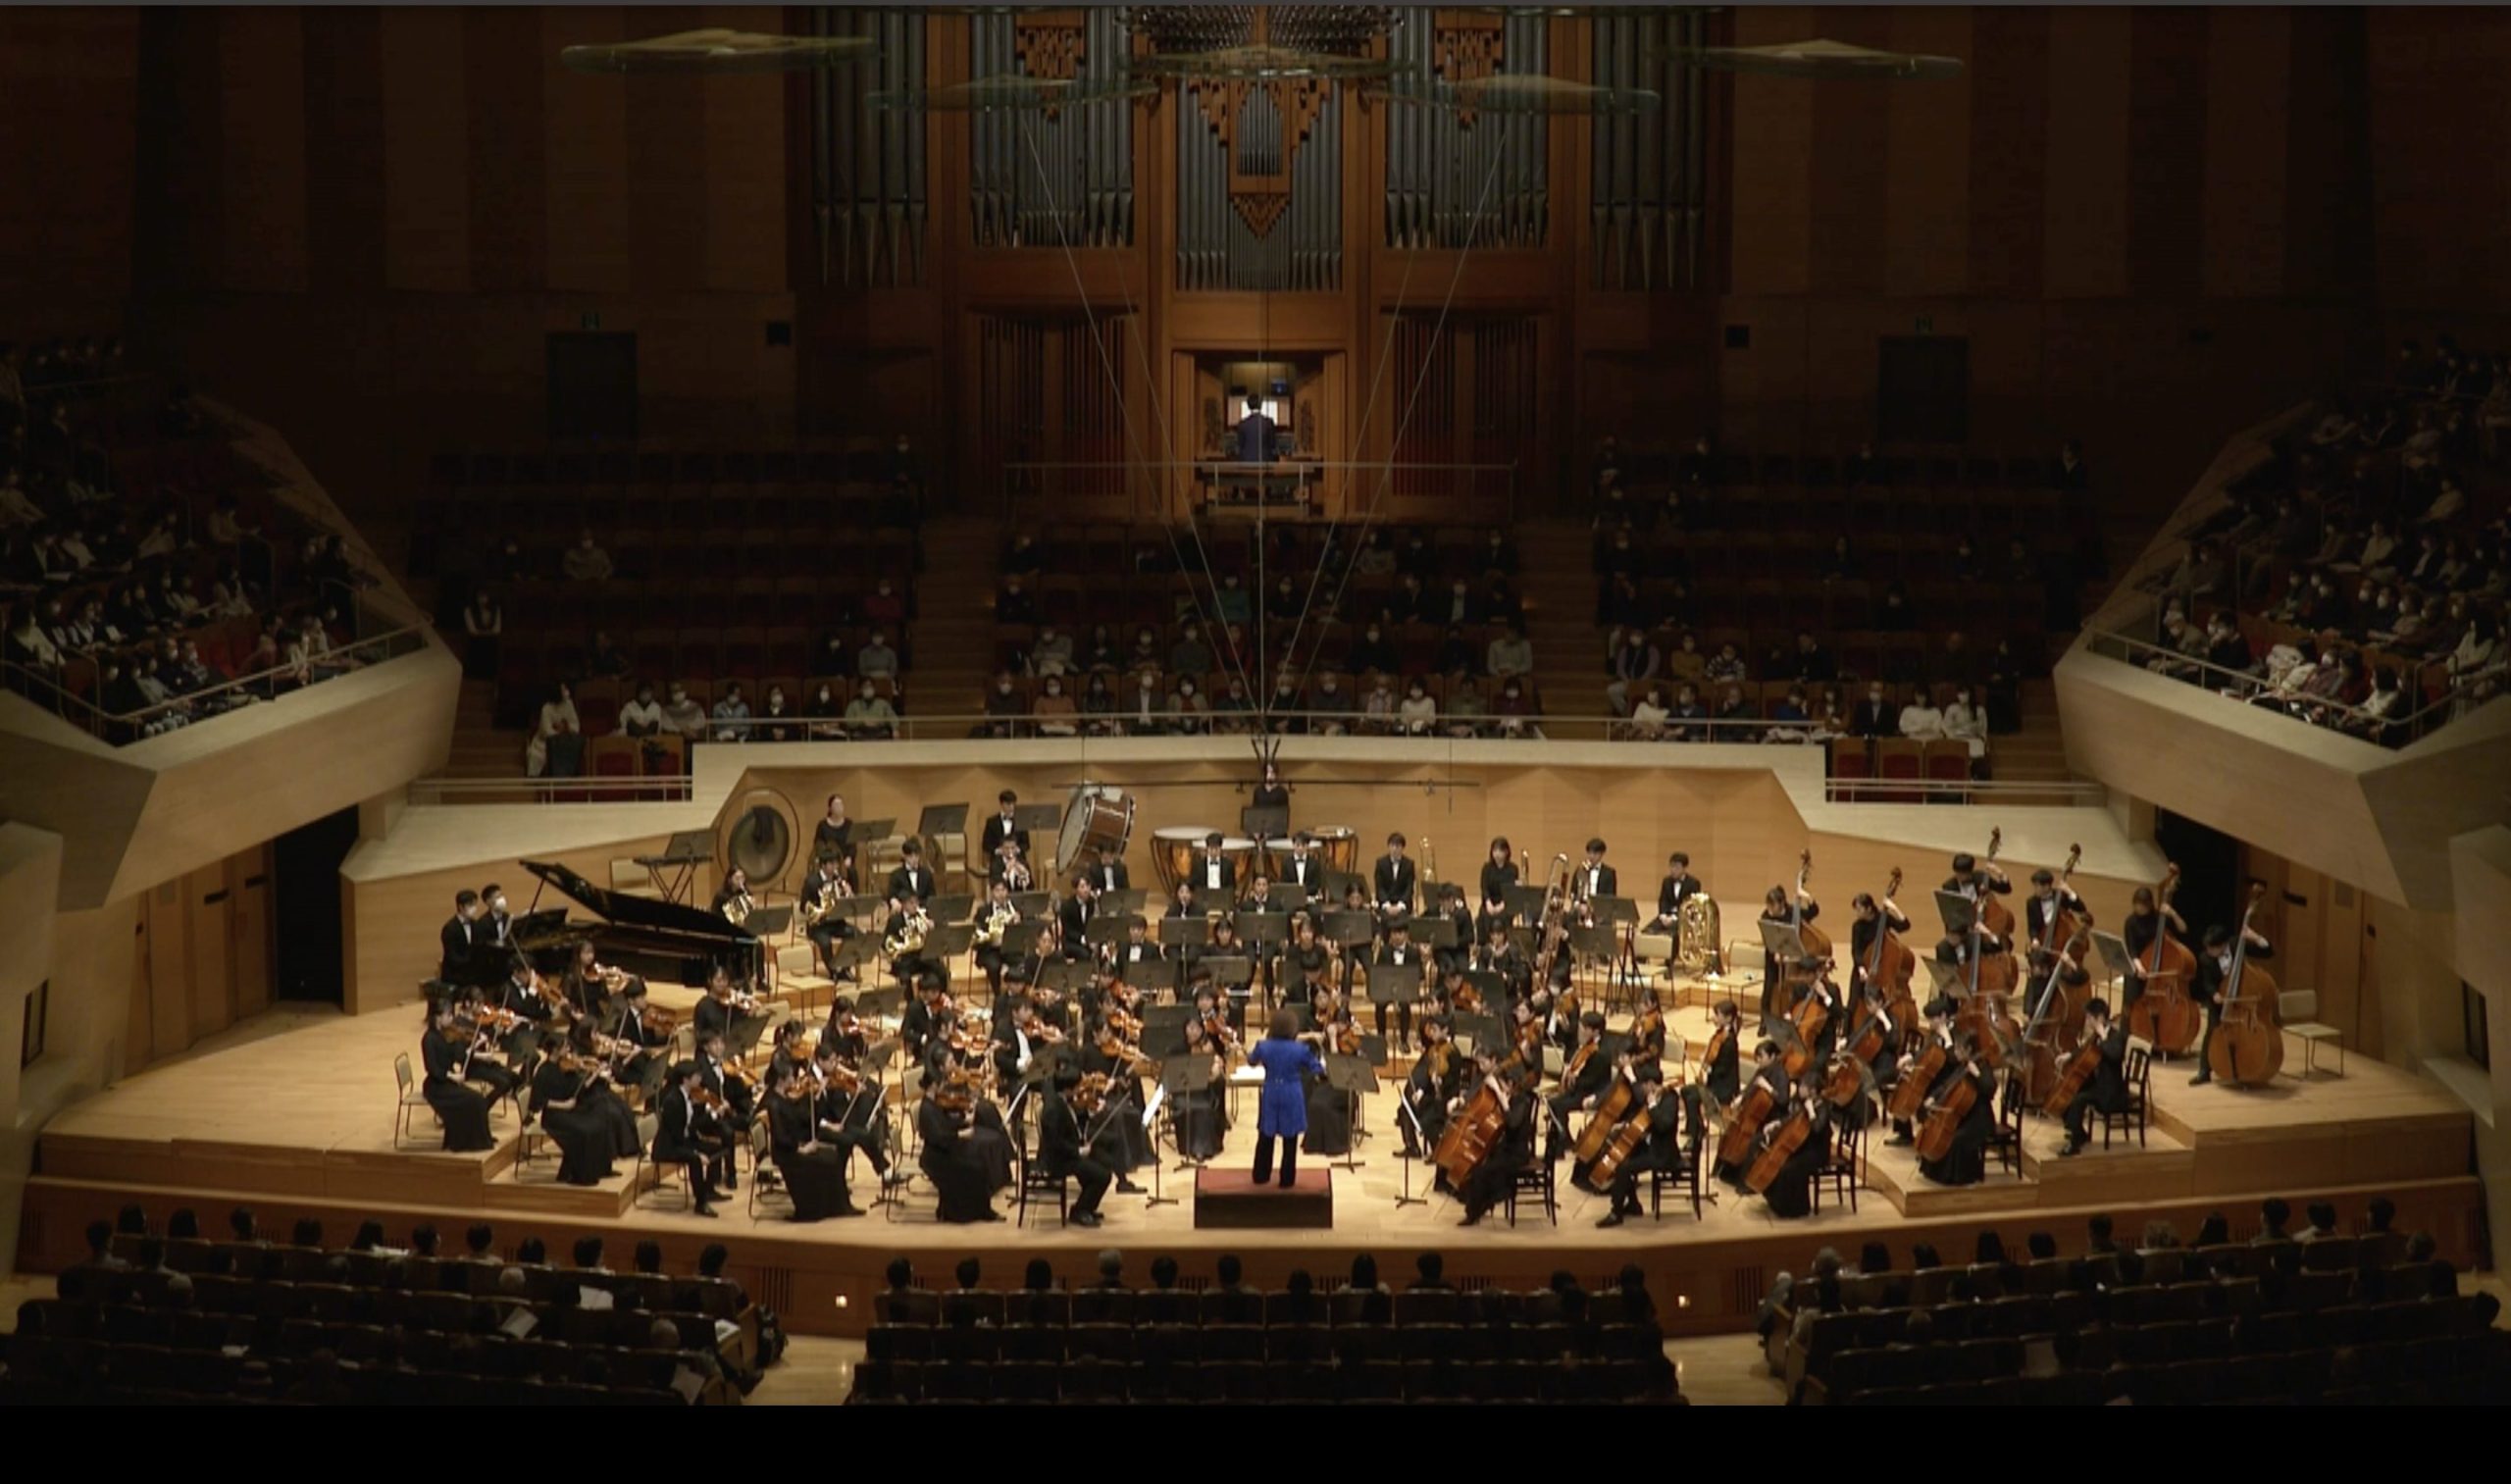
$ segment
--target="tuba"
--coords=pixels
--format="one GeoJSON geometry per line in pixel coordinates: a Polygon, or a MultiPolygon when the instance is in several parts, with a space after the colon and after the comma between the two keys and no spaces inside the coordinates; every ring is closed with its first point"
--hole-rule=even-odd
{"type": "Polygon", "coordinates": [[[1704,891],[1685,898],[1679,910],[1675,957],[1680,967],[1695,974],[1719,965],[1720,912],[1713,896],[1704,891]]]}

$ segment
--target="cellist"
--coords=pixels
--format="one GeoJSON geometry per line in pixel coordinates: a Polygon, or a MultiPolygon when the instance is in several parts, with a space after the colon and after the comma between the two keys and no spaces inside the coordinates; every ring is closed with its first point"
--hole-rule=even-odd
{"type": "MultiPolygon", "coordinates": [[[[1638,1150],[1620,1163],[1610,1188],[1611,1207],[1608,1214],[1596,1223],[1607,1230],[1641,1212],[1636,1187],[1643,1175],[1653,1170],[1678,1171],[1682,1168],[1681,1134],[1683,1101],[1678,1094],[1666,1088],[1661,1064],[1650,1060],[1632,1068],[1630,1075],[1636,1089],[1635,1110],[1629,1117],[1646,1121],[1648,1132],[1638,1150]]],[[[1699,1116],[1696,1106],[1693,1115],[1695,1140],[1699,1135],[1699,1116]]]]}
{"type": "Polygon", "coordinates": [[[1500,1132],[1487,1154],[1468,1176],[1462,1195],[1464,1211],[1460,1226],[1471,1227],[1506,1197],[1518,1173],[1534,1162],[1535,1124],[1541,1113],[1533,1088],[1538,1073],[1533,1068],[1511,1083],[1501,1080],[1497,1060],[1486,1051],[1477,1052],[1477,1061],[1485,1071],[1485,1080],[1504,1100],[1505,1112],[1500,1132]]]}
{"type": "Polygon", "coordinates": [[[1832,1105],[1821,1096],[1821,1074],[1819,1068],[1795,1082],[1786,1117],[1772,1119],[1765,1128],[1761,1143],[1764,1150],[1800,1119],[1809,1125],[1801,1144],[1786,1156],[1773,1179],[1761,1192],[1772,1216],[1790,1219],[1811,1215],[1812,1179],[1817,1171],[1832,1156],[1835,1131],[1832,1105]]]}
{"type": "MultiPolygon", "coordinates": [[[[1754,1072],[1752,1078],[1739,1089],[1735,1100],[1728,1104],[1730,1109],[1746,1098],[1756,1083],[1768,1088],[1775,1107],[1786,1107],[1790,1093],[1790,1085],[1780,1055],[1781,1049],[1776,1041],[1764,1038],[1754,1049],[1754,1072]]],[[[1744,1164],[1721,1162],[1714,1172],[1717,1178],[1740,1188],[1745,1171],[1744,1164]]]]}
{"type": "Polygon", "coordinates": [[[1985,1178],[1985,1151],[1995,1126],[1994,1075],[1978,1059],[1975,1043],[1967,1035],[1958,1039],[1953,1049],[1956,1066],[1929,1094],[1930,1109],[1948,1096],[1957,1082],[1969,1082],[1973,1097],[1954,1133],[1950,1147],[1941,1158],[1920,1158],[1920,1173],[1934,1184],[1959,1187],[1978,1183],[1985,1178]]]}
{"type": "Polygon", "coordinates": [[[1550,1099],[1553,1133],[1548,1145],[1547,1158],[1558,1160],[1563,1140],[1560,1130],[1566,1126],[1572,1113],[1592,1110],[1612,1083],[1615,1068],[1602,1053],[1601,1041],[1607,1019],[1601,1011],[1589,1009],[1579,1017],[1576,1047],[1564,1063],[1560,1091],[1550,1099]]]}
{"type": "Polygon", "coordinates": [[[1447,1126],[1449,1102],[1455,1098],[1463,1074],[1463,1064],[1452,1046],[1452,1023],[1446,1014],[1425,1015],[1419,1026],[1423,1050],[1409,1069],[1401,1095],[1410,1114],[1397,1119],[1407,1157],[1417,1158],[1436,1147],[1447,1126]]]}
{"type": "Polygon", "coordinates": [[[2144,993],[2156,935],[2167,932],[2176,938],[2185,938],[2188,927],[2174,907],[2159,903],[2152,888],[2138,887],[2133,895],[2130,911],[2123,925],[2123,938],[2129,957],[2121,1007],[2123,1016],[2144,993]]]}
{"type": "MultiPolygon", "coordinates": [[[[2205,1085],[2213,1081],[2209,1052],[2220,1022],[2222,1010],[2221,996],[2233,968],[2235,930],[2218,923],[2206,931],[2191,998],[2205,1007],[2205,1033],[2197,1054],[2198,1070],[2190,1085],[2205,1085]]],[[[2246,959],[2254,961],[2273,957],[2270,942],[2254,928],[2243,928],[2239,936],[2246,942],[2246,959]]]]}
{"type": "Polygon", "coordinates": [[[2082,1045],[2096,1049],[2099,1059],[2092,1075],[2066,1107],[2064,1117],[2067,1138],[2059,1153],[2066,1158],[2075,1156],[2090,1143],[2089,1125],[2092,1113],[2117,1113],[2127,1106],[2127,1089],[2123,1072],[2128,1033],[2123,1023],[2113,1023],[2108,1002],[2095,998],[2085,1004],[2082,1045]]]}
{"type": "MultiPolygon", "coordinates": [[[[1949,996],[1937,995],[1924,1004],[1925,1033],[1921,1045],[1910,1053],[1899,1058],[1892,1078],[1896,1086],[1902,1077],[1918,1075],[1918,1066],[1931,1049],[1944,1052],[1945,1075],[1949,1075],[1954,1042],[1952,1026],[1957,1004],[1949,996]]],[[[1888,1147],[1909,1147],[1915,1143],[1914,1123],[1909,1119],[1895,1119],[1888,1147]]]]}

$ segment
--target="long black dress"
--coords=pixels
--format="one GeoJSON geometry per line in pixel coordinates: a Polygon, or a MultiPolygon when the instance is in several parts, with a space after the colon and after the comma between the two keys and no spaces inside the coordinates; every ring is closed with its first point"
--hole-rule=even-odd
{"type": "MultiPolygon", "coordinates": [[[[614,1128],[593,1104],[586,1072],[566,1070],[549,1058],[534,1075],[530,1096],[543,1128],[561,1151],[559,1182],[579,1186],[595,1186],[613,1173],[614,1128]]],[[[631,1151],[635,1144],[632,1121],[631,1151]]]]}
{"type": "Polygon", "coordinates": [[[442,1148],[447,1151],[464,1152],[489,1150],[496,1144],[489,1131],[489,1100],[461,1081],[467,1051],[463,1041],[431,1030],[423,1039],[423,1055],[426,1071],[423,1094],[444,1126],[442,1148]]]}
{"type": "Polygon", "coordinates": [[[1224,1081],[1216,1079],[1199,1092],[1177,1094],[1170,1101],[1172,1123],[1179,1151],[1186,1158],[1202,1160],[1216,1157],[1221,1151],[1228,1128],[1224,1081]]]}
{"type": "Polygon", "coordinates": [[[772,1160],[784,1179],[794,1206],[794,1221],[814,1222],[852,1208],[845,1173],[845,1151],[835,1145],[821,1144],[805,1151],[804,1146],[813,1140],[815,1129],[813,1099],[806,1097],[772,1097],[767,1100],[772,1160]]]}
{"type": "MultiPolygon", "coordinates": [[[[1352,1147],[1352,1123],[1349,1093],[1335,1087],[1321,1071],[1308,1080],[1306,1091],[1307,1127],[1301,1144],[1302,1152],[1327,1157],[1348,1154],[1352,1147]]],[[[1330,1042],[1334,1026],[1319,1025],[1319,1029],[1328,1030],[1330,1042]]],[[[1337,1020],[1335,1026],[1348,1025],[1349,1021],[1337,1020]]]]}
{"type": "Polygon", "coordinates": [[[1995,1117],[1994,1088],[1991,1077],[1982,1071],[1968,1069],[1951,1074],[1972,1079],[1975,1099],[1955,1134],[1951,1148],[1942,1159],[1921,1159],[1920,1174],[1936,1184],[1959,1187],[1981,1182],[1985,1177],[1985,1150],[1993,1132],[1995,1117]]]}
{"type": "Polygon", "coordinates": [[[934,1183],[939,1197],[939,1218],[948,1223],[967,1223],[994,1219],[988,1170],[974,1146],[988,1131],[977,1129],[973,1138],[963,1138],[961,1133],[971,1127],[967,1114],[954,1113],[928,1097],[921,1101],[917,1115],[921,1168],[934,1183]]]}

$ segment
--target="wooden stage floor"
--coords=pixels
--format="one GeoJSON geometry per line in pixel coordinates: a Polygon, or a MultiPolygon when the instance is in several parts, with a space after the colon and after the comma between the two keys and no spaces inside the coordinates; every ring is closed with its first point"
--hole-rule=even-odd
{"type": "MultiPolygon", "coordinates": [[[[538,1233],[556,1251],[580,1232],[657,1240],[683,1261],[711,1240],[731,1244],[737,1266],[798,1332],[852,1333],[889,1258],[905,1253],[936,1282],[961,1254],[980,1257],[992,1281],[1006,1281],[1033,1255],[1077,1278],[1102,1247],[1171,1253],[1195,1275],[1224,1251],[1241,1254],[1252,1281],[1276,1281],[1298,1265],[1330,1272],[1368,1250],[1393,1273],[1424,1250],[1446,1253],[1452,1274],[1469,1281],[1537,1284],[1559,1267],[1598,1281],[1635,1260],[1647,1270],[1674,1331],[1706,1332],[1747,1325],[1769,1273],[1803,1264],[1817,1247],[1887,1241],[1901,1261],[1919,1240],[1966,1255],[1977,1232],[1996,1229],[2011,1246],[2045,1228],[2072,1249],[2089,1212],[2110,1210],[2124,1233],[2158,1215],[2187,1234],[2212,1209],[2246,1231],[2264,1195],[2335,1200],[2351,1220],[2375,1194],[2397,1200],[2401,1228],[2430,1230],[2463,1263],[2485,1256],[2469,1112],[2442,1087],[2363,1056],[2347,1057],[2344,1076],[2285,1077],[2258,1092],[2187,1086],[2188,1063],[2157,1066],[2150,1142],[2059,1160],[2054,1120],[2027,1121],[2024,1169],[1961,1191],[1923,1185],[1906,1151],[1876,1147],[1855,1211],[1830,1205],[1802,1221],[1774,1220],[1761,1202],[1724,1192],[1697,1220],[1668,1191],[1663,1218],[1597,1230],[1606,1203],[1563,1184],[1557,1227],[1532,1206],[1462,1232],[1457,1203],[1427,1191],[1427,1166],[1410,1166],[1411,1193],[1427,1203],[1398,1206],[1408,1167],[1396,1157],[1391,1082],[1366,1106],[1358,1169],[1336,1168],[1332,1233],[1195,1230],[1192,1172],[1167,1161],[1158,1189],[1174,1205],[1110,1193],[1099,1232],[1041,1222],[949,1227],[936,1221],[926,1186],[862,1219],[796,1225],[736,1198],[714,1221],[685,1211],[677,1189],[633,1192],[627,1173],[594,1190],[556,1185],[551,1158],[518,1165],[512,1115],[499,1115],[500,1147],[484,1154],[443,1154],[427,1109],[416,1109],[412,1141],[394,1148],[392,1057],[417,1045],[416,1008],[358,1017],[283,1006],[61,1112],[41,1134],[19,1257],[28,1270],[53,1270],[77,1256],[83,1223],[134,1199],[158,1216],[187,1203],[212,1227],[239,1201],[272,1219],[318,1214],[343,1238],[357,1217],[436,1221],[450,1244],[472,1220],[497,1223],[503,1244],[538,1233]]],[[[1704,1038],[1707,1012],[1690,1004],[1671,1015],[1676,1033],[1704,1038]]],[[[1249,1157],[1253,1131],[1242,1121],[1223,1159],[1249,1157]]],[[[872,1194],[858,1165],[858,1197],[872,1194]]]]}

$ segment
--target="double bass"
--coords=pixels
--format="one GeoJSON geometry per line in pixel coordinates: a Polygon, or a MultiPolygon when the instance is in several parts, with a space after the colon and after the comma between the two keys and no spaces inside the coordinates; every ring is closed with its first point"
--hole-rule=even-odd
{"type": "Polygon", "coordinates": [[[2166,1056],[2183,1053],[2202,1030],[2203,1011],[2190,995],[2197,964],[2194,952],[2170,933],[2170,905],[2180,877],[2180,868],[2173,862],[2156,890],[2156,938],[2140,961],[2144,971],[2142,992],[2127,1011],[2129,1033],[2144,1040],[2166,1056]]]}
{"type": "MultiPolygon", "coordinates": [[[[1974,928],[1970,938],[1973,998],[1982,994],[2000,997],[2011,994],[2020,983],[2021,969],[2011,950],[2016,923],[2012,912],[1989,888],[1984,868],[1980,875],[1974,909],[1974,928]],[[1991,954],[1981,952],[1982,933],[1993,935],[2007,946],[2007,950],[1991,954]]],[[[2002,845],[2001,827],[1992,830],[1984,861],[1993,864],[2002,845]]]]}
{"type": "Polygon", "coordinates": [[[1859,966],[1869,993],[1878,996],[1895,1022],[1906,1029],[1918,1023],[1917,1007],[1912,989],[1917,955],[1899,937],[1885,908],[1893,904],[1903,880],[1902,868],[1895,866],[1877,906],[1876,931],[1859,966]]]}
{"type": "Polygon", "coordinates": [[[2217,1029],[2208,1049],[2208,1068],[2218,1080],[2234,1085],[2249,1086],[2266,1084],[2280,1070],[2283,1049],[2279,1012],[2279,989],[2271,974],[2247,961],[2250,925],[2266,888],[2255,882],[2234,942],[2233,959],[2219,994],[2217,1029]]]}
{"type": "Polygon", "coordinates": [[[2061,1053],[2074,1047],[2079,1036],[2087,995],[2071,990],[2066,981],[2067,971],[2077,962],[2070,953],[2080,935],[2072,933],[2048,956],[2046,975],[2030,1017],[2019,1038],[2022,1062],[2016,1074],[2024,1079],[2023,1098],[2036,1103],[2047,1100],[2043,1090],[2064,1079],[2059,1064],[2061,1053]],[[2076,1032],[2070,1036],[2065,1028],[2071,1019],[2076,1032]]]}

